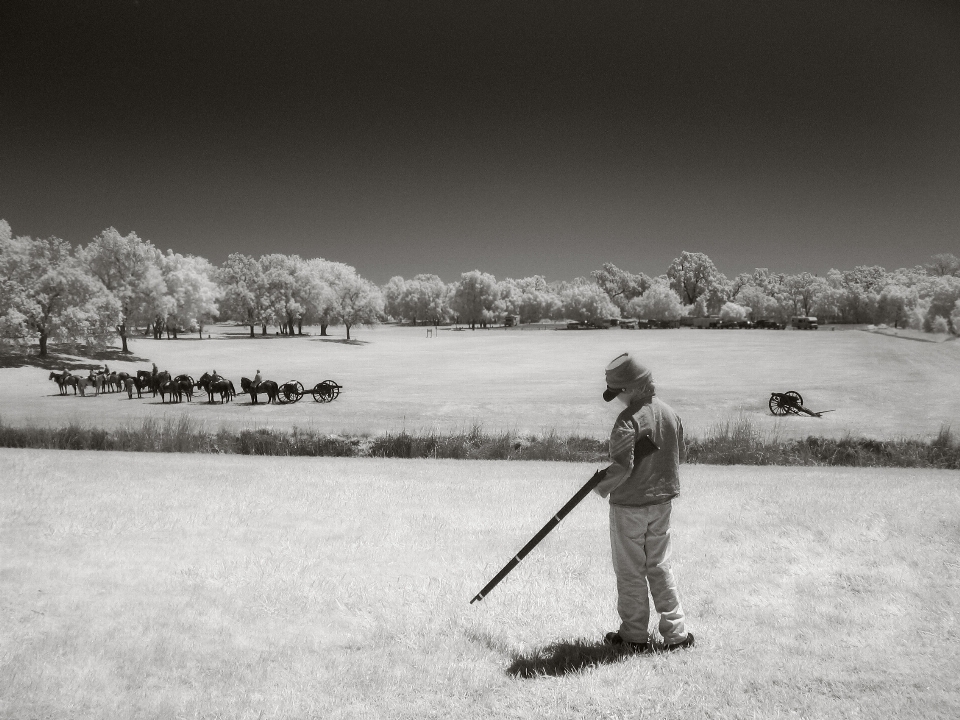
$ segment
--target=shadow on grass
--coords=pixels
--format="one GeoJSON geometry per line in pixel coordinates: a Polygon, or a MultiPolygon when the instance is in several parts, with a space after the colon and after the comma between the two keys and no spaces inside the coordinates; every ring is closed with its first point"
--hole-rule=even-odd
{"type": "Polygon", "coordinates": [[[625,650],[596,641],[577,640],[570,642],[557,642],[524,654],[514,654],[513,660],[505,671],[509,674],[522,679],[527,679],[547,676],[556,677],[579,672],[603,665],[618,663],[633,655],[625,650]]]}
{"type": "Polygon", "coordinates": [[[369,343],[369,341],[365,341],[354,339],[347,340],[340,338],[325,338],[322,337],[318,338],[314,338],[314,341],[350,345],[361,346],[369,343]]]}
{"type": "Polygon", "coordinates": [[[102,350],[87,350],[82,346],[73,353],[62,353],[50,352],[44,357],[39,356],[33,347],[29,353],[18,353],[4,352],[0,353],[0,368],[12,368],[30,366],[52,371],[59,371],[66,368],[72,371],[80,370],[101,369],[104,363],[117,362],[126,362],[149,363],[148,359],[142,358],[130,353],[123,353],[120,349],[110,348],[102,350]]]}
{"type": "Polygon", "coordinates": [[[214,338],[206,338],[209,339],[237,339],[260,340],[278,340],[314,337],[312,333],[296,333],[292,335],[286,334],[273,333],[263,334],[258,330],[252,337],[248,331],[244,332],[232,332],[226,331],[220,333],[214,338]]]}

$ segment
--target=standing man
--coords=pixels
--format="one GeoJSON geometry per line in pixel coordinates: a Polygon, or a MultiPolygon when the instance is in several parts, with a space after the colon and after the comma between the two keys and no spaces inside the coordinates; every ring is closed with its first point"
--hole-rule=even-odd
{"type": "Polygon", "coordinates": [[[625,645],[635,653],[648,650],[649,599],[648,588],[659,616],[659,629],[667,651],[694,646],[694,636],[685,628],[685,618],[671,566],[670,518],[673,498],[679,496],[679,465],[684,457],[682,422],[672,408],[656,396],[651,371],[624,352],[605,368],[607,389],[602,396],[607,403],[617,397],[625,405],[611,432],[609,452],[612,462],[595,492],[610,499],[610,530],[613,564],[617,580],[618,610],[621,620],[619,631],[607,633],[605,643],[615,645],[625,645]]]}

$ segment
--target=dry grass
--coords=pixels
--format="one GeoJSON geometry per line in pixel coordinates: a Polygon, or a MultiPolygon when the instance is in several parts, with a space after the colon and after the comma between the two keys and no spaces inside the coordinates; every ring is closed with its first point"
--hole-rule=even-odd
{"type": "Polygon", "coordinates": [[[775,717],[955,718],[959,715],[960,497],[957,472],[936,471],[686,466],[675,514],[675,566],[697,648],[684,654],[625,657],[601,648],[595,641],[617,623],[604,502],[591,496],[484,601],[469,606],[469,599],[595,469],[594,465],[409,460],[272,458],[3,450],[0,459],[0,718],[424,718],[664,718],[775,717]]]}
{"type": "MultiPolygon", "coordinates": [[[[146,418],[137,426],[114,428],[87,427],[76,421],[62,427],[8,426],[0,419],[0,447],[36,449],[198,453],[314,457],[359,457],[497,460],[537,460],[604,463],[608,456],[606,440],[580,436],[563,436],[553,430],[540,435],[523,435],[507,431],[489,433],[478,425],[442,433],[436,431],[420,434],[403,431],[374,437],[327,435],[294,427],[290,430],[265,428],[207,431],[202,424],[184,415],[161,420],[146,418]]],[[[960,469],[960,445],[947,425],[930,441],[907,437],[885,441],[848,437],[837,439],[814,437],[797,440],[780,437],[777,430],[762,432],[746,416],[742,415],[715,425],[704,438],[685,438],[687,462],[697,464],[788,465],[960,469]]]]}

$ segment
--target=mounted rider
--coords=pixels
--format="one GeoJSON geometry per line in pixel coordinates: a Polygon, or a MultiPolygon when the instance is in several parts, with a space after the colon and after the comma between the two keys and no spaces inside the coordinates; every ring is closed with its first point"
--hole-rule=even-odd
{"type": "Polygon", "coordinates": [[[256,374],[253,380],[253,383],[254,387],[259,386],[262,381],[262,377],[261,372],[258,368],[256,374]]]}

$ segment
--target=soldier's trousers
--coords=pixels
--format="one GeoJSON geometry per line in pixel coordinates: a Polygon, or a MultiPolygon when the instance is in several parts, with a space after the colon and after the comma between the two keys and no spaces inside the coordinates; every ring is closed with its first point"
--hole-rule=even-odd
{"type": "Polygon", "coordinates": [[[673,644],[683,641],[687,636],[684,621],[684,615],[671,566],[670,519],[672,502],[642,507],[610,505],[610,530],[613,564],[617,580],[618,598],[618,610],[621,620],[619,633],[625,641],[647,643],[650,611],[648,593],[652,595],[655,609],[660,616],[658,628],[666,644],[673,644]]]}

